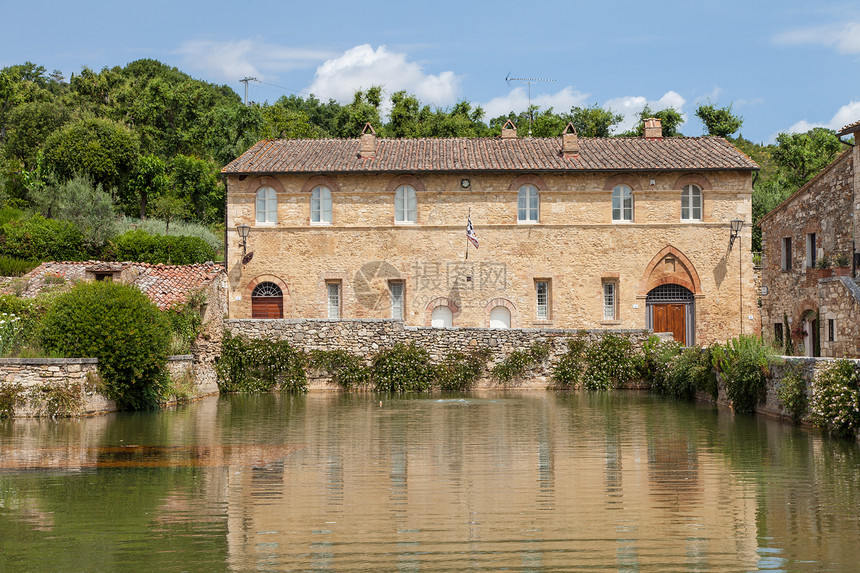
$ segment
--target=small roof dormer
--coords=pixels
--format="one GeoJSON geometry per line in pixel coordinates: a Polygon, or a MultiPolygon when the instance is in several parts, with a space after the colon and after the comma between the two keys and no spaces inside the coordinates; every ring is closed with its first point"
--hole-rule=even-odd
{"type": "Polygon", "coordinates": [[[359,157],[363,159],[368,158],[375,158],[376,154],[376,133],[371,124],[367,122],[361,133],[360,140],[360,144],[359,157]]]}
{"type": "Polygon", "coordinates": [[[501,133],[501,139],[517,139],[517,129],[515,125],[512,120],[508,119],[502,128],[501,133]]]}

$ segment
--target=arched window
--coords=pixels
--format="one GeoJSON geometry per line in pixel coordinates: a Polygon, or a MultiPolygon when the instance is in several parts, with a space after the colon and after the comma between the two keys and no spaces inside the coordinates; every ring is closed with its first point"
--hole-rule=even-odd
{"type": "Polygon", "coordinates": [[[324,186],[318,186],[313,189],[311,193],[311,223],[324,224],[331,224],[332,220],[332,198],[330,189],[324,186]]]}
{"type": "Polygon", "coordinates": [[[395,192],[395,222],[400,223],[415,223],[417,220],[417,201],[415,189],[410,185],[400,185],[395,192]]]}
{"type": "Polygon", "coordinates": [[[448,306],[439,306],[434,308],[431,314],[431,326],[434,328],[438,328],[453,327],[453,312],[448,306]]]}
{"type": "Polygon", "coordinates": [[[681,220],[702,220],[702,191],[700,187],[690,183],[682,188],[681,205],[681,220]]]}
{"type": "Polygon", "coordinates": [[[253,289],[251,298],[252,308],[252,318],[259,319],[268,319],[283,318],[283,296],[282,291],[279,286],[271,282],[262,282],[253,289]]]}
{"type": "Polygon", "coordinates": [[[533,185],[527,184],[520,187],[518,194],[518,206],[517,219],[519,223],[537,223],[539,214],[539,202],[538,189],[533,185]]]}
{"type": "Polygon", "coordinates": [[[274,189],[270,187],[262,187],[256,193],[256,223],[277,223],[277,204],[276,193],[274,189]]]}
{"type": "Polygon", "coordinates": [[[631,187],[624,184],[614,186],[612,194],[612,221],[633,221],[633,197],[631,187]]]}
{"type": "Polygon", "coordinates": [[[511,324],[511,314],[509,309],[503,306],[495,306],[490,313],[490,320],[489,324],[490,328],[505,329],[510,328],[511,324]]]}

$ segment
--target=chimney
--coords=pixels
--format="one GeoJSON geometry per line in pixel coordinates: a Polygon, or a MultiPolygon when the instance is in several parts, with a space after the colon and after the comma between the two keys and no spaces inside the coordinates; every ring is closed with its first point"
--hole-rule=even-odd
{"type": "Polygon", "coordinates": [[[575,128],[572,123],[568,123],[562,134],[562,155],[565,157],[578,157],[579,153],[579,148],[578,135],[575,128]]]}
{"type": "Polygon", "coordinates": [[[360,146],[359,157],[363,159],[368,158],[374,158],[376,154],[376,134],[371,124],[368,121],[362,131],[360,138],[360,146]]]}
{"type": "Polygon", "coordinates": [[[501,139],[516,139],[517,135],[517,129],[514,123],[509,119],[508,119],[502,128],[501,133],[501,139]]]}
{"type": "Polygon", "coordinates": [[[644,138],[650,140],[659,140],[663,138],[661,120],[653,117],[644,120],[644,138]]]}

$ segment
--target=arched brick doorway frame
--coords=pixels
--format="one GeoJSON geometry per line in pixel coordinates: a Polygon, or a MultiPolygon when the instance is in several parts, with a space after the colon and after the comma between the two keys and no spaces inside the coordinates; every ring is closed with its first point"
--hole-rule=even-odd
{"type": "Polygon", "coordinates": [[[438,297],[438,298],[431,300],[427,305],[425,309],[425,326],[432,326],[432,314],[435,309],[441,306],[447,307],[451,312],[453,317],[456,318],[460,310],[459,306],[452,300],[446,297],[438,297]]]}
{"type": "Polygon", "coordinates": [[[701,282],[694,265],[684,253],[671,245],[667,245],[653,257],[642,276],[639,288],[639,296],[646,299],[645,311],[646,327],[658,330],[666,330],[663,326],[654,322],[662,322],[664,316],[669,317],[670,330],[677,340],[689,346],[695,344],[696,334],[695,297],[702,295],[701,282]],[[662,285],[676,285],[687,290],[693,296],[680,298],[676,301],[667,300],[661,301],[648,300],[649,294],[662,285]],[[680,319],[680,312],[683,312],[683,326],[677,323],[680,319]]]}
{"type": "Polygon", "coordinates": [[[291,299],[287,283],[277,276],[266,274],[261,274],[252,279],[245,288],[243,294],[244,299],[250,301],[251,307],[250,315],[253,317],[254,313],[253,309],[254,301],[253,293],[255,288],[262,283],[270,282],[276,285],[280,288],[282,295],[282,316],[279,318],[288,318],[291,314],[291,299]]]}

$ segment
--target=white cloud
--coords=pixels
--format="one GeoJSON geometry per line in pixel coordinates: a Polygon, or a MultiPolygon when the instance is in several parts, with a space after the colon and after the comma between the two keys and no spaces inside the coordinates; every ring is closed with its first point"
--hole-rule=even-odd
{"type": "MultiPolygon", "coordinates": [[[[572,106],[585,106],[589,95],[574,90],[570,85],[554,93],[545,93],[533,94],[531,100],[532,105],[537,105],[542,109],[553,108],[556,113],[567,113],[572,106]]],[[[488,102],[481,105],[485,111],[485,118],[488,120],[492,118],[507,114],[512,111],[518,113],[525,111],[528,107],[529,101],[527,87],[518,86],[505,95],[494,98],[488,102]]]]}
{"type": "Polygon", "coordinates": [[[184,42],[176,52],[183,59],[183,66],[224,82],[234,83],[245,76],[254,76],[261,80],[281,72],[310,67],[332,56],[334,52],[290,47],[265,42],[258,39],[245,39],[229,41],[197,40],[184,42]]]}
{"type": "Polygon", "coordinates": [[[369,88],[375,85],[382,85],[388,95],[402,89],[416,95],[420,102],[437,106],[444,106],[456,103],[461,77],[450,71],[444,71],[437,75],[426,74],[420,64],[408,61],[406,54],[389,51],[386,46],[379,46],[375,51],[368,43],[351,48],[338,57],[327,60],[318,67],[312,84],[305,90],[324,100],[331,98],[343,103],[351,101],[356,90],[369,88]]]}
{"type": "Polygon", "coordinates": [[[809,44],[825,46],[834,49],[841,54],[860,54],[860,22],[848,22],[844,24],[825,26],[821,26],[784,32],[773,37],[773,41],[778,44],[797,45],[809,44]]]}
{"type": "Polygon", "coordinates": [[[686,114],[681,110],[687,101],[678,93],[670,90],[657,100],[648,100],[642,96],[630,96],[614,98],[607,101],[602,107],[611,109],[616,113],[622,114],[624,118],[620,124],[615,128],[615,133],[619,133],[633,129],[637,125],[641,111],[648,105],[654,112],[671,107],[682,114],[686,123],[686,114]]]}
{"type": "MultiPolygon", "coordinates": [[[[842,106],[830,120],[826,122],[810,122],[806,120],[799,121],[786,130],[789,133],[804,133],[816,127],[823,127],[834,130],[838,130],[847,125],[860,120],[860,101],[853,101],[843,106],[842,106]]],[[[770,139],[775,141],[775,136],[770,139]]]]}

